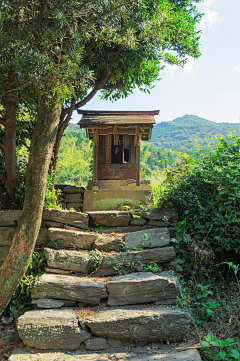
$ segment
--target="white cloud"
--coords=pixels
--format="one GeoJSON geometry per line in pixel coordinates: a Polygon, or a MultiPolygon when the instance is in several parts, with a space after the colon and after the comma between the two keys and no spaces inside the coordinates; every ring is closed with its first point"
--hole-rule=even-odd
{"type": "Polygon", "coordinates": [[[196,61],[195,63],[195,59],[191,57],[189,58],[188,58],[187,62],[183,69],[184,71],[189,73],[195,71],[193,70],[197,70],[199,65],[199,61],[196,61]]]}
{"type": "Polygon", "coordinates": [[[204,9],[204,14],[202,20],[200,24],[200,29],[208,28],[212,26],[218,19],[219,17],[219,13],[215,11],[208,9],[204,9]]]}
{"type": "Polygon", "coordinates": [[[204,6],[206,7],[210,7],[212,5],[213,1],[214,0],[204,0],[203,3],[204,6]]]}
{"type": "Polygon", "coordinates": [[[165,70],[169,73],[170,73],[171,78],[176,70],[177,70],[178,66],[176,65],[171,65],[167,64],[165,68],[165,70]]]}
{"type": "Polygon", "coordinates": [[[238,66],[234,66],[233,69],[233,71],[237,71],[238,72],[239,71],[240,73],[240,63],[238,66]]]}

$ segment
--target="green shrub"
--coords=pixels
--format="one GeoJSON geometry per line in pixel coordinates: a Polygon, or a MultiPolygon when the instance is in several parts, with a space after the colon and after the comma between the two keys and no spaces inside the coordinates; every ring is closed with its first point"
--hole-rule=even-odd
{"type": "Polygon", "coordinates": [[[166,171],[165,187],[162,196],[159,200],[158,207],[169,207],[178,211],[181,220],[186,219],[186,232],[190,234],[196,242],[201,242],[201,244],[211,250],[218,256],[224,256],[225,252],[234,251],[238,253],[240,249],[240,138],[234,135],[229,135],[230,143],[221,138],[215,151],[209,150],[200,150],[191,156],[187,154],[182,155],[182,160],[181,164],[166,171]]]}

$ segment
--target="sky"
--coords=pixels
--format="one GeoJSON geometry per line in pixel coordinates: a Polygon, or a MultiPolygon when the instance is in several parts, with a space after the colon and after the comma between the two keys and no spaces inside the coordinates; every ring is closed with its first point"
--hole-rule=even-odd
{"type": "MultiPolygon", "coordinates": [[[[114,102],[101,100],[97,95],[81,109],[96,110],[160,110],[159,115],[155,117],[157,122],[166,121],[170,121],[186,114],[190,114],[198,116],[214,122],[221,122],[240,123],[240,4],[240,0],[204,0],[198,6],[200,12],[205,14],[199,27],[202,30],[199,49],[202,54],[200,58],[196,60],[189,58],[184,68],[167,65],[164,70],[160,74],[161,80],[155,83],[155,88],[151,90],[151,94],[145,94],[136,89],[132,95],[125,99],[114,102]]],[[[72,122],[78,122],[81,116],[74,111],[72,122]]]]}

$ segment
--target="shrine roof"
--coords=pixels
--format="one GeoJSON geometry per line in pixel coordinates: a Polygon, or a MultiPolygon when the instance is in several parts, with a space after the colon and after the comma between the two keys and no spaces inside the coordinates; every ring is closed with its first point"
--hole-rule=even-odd
{"type": "Polygon", "coordinates": [[[159,115],[159,110],[147,111],[100,111],[82,110],[78,110],[78,114],[82,114],[82,119],[77,123],[81,126],[86,127],[87,125],[91,126],[98,125],[130,125],[128,124],[135,125],[139,124],[144,125],[148,125],[150,126],[157,123],[153,115],[159,115]]]}

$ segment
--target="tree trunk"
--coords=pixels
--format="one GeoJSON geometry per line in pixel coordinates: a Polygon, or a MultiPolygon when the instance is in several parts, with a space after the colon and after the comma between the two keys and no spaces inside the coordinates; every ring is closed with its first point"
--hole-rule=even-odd
{"type": "Polygon", "coordinates": [[[9,72],[8,77],[8,82],[5,88],[6,95],[3,101],[3,105],[6,112],[4,117],[5,119],[2,123],[5,128],[5,136],[2,140],[2,146],[4,150],[5,158],[5,164],[7,177],[4,181],[4,185],[8,192],[11,199],[13,199],[15,195],[15,187],[19,178],[19,170],[17,162],[16,153],[16,135],[17,123],[16,119],[17,103],[17,91],[15,90],[17,85],[17,74],[13,72],[9,72]]]}
{"type": "Polygon", "coordinates": [[[51,104],[48,108],[45,104],[48,99],[45,95],[39,95],[39,110],[37,122],[34,130],[27,169],[26,182],[26,188],[25,197],[22,214],[11,246],[8,254],[0,270],[0,315],[2,314],[25,273],[32,255],[41,224],[46,187],[47,177],[51,156],[59,122],[60,112],[59,106],[56,104],[55,100],[51,99],[51,104]]]}

